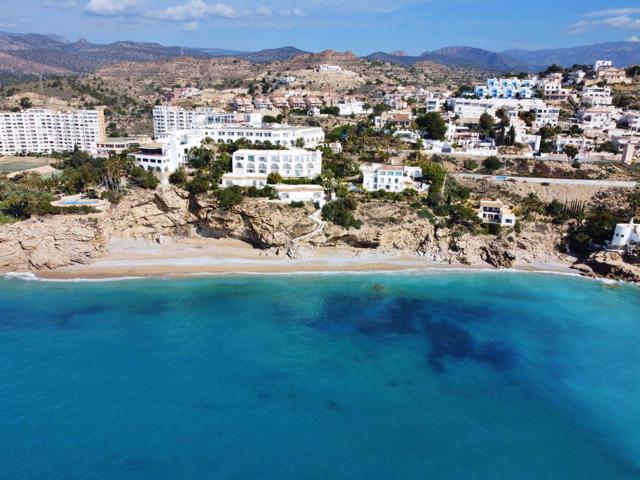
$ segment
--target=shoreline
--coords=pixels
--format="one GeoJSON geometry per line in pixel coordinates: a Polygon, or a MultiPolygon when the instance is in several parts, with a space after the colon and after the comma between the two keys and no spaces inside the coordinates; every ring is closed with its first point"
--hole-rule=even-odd
{"type": "Polygon", "coordinates": [[[256,249],[241,241],[226,239],[217,240],[197,238],[176,240],[163,244],[154,244],[143,240],[115,239],[108,246],[106,255],[89,264],[74,265],[46,271],[32,272],[6,272],[5,277],[16,277],[55,281],[74,280],[106,280],[206,276],[356,274],[379,273],[416,273],[434,271],[502,271],[531,272],[583,276],[577,271],[570,268],[571,263],[555,259],[543,260],[533,263],[520,263],[508,268],[496,268],[487,263],[473,264],[452,263],[428,260],[417,255],[390,252],[386,253],[356,250],[351,248],[325,247],[312,250],[304,258],[296,259],[284,258],[272,252],[256,249]]]}

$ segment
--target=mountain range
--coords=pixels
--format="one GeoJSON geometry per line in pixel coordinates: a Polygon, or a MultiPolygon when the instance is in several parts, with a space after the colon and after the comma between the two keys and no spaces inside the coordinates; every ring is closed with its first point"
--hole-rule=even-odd
{"type": "MultiPolygon", "coordinates": [[[[0,32],[0,80],[35,75],[56,75],[88,73],[104,65],[123,62],[138,62],[168,59],[183,56],[200,58],[233,57],[256,63],[289,60],[296,56],[310,53],[291,46],[257,51],[242,51],[213,48],[194,48],[175,46],[165,46],[155,43],[120,41],[108,44],[96,44],[83,39],[71,43],[58,35],[24,34],[0,32]]],[[[397,51],[389,53],[376,52],[361,58],[371,61],[386,62],[407,66],[411,66],[424,60],[452,67],[475,68],[499,72],[518,71],[539,71],[554,63],[565,66],[577,64],[590,64],[599,59],[610,59],[618,66],[640,64],[640,42],[610,42],[599,44],[567,48],[536,50],[511,50],[499,52],[464,46],[447,47],[413,56],[397,51]]]]}

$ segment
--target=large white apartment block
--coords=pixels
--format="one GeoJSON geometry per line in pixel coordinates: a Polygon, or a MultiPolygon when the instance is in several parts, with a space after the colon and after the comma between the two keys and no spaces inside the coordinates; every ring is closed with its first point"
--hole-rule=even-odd
{"type": "Polygon", "coordinates": [[[612,105],[612,92],[610,87],[606,86],[602,87],[596,85],[592,86],[584,87],[581,95],[584,102],[585,103],[591,106],[607,106],[612,105]]]}
{"type": "Polygon", "coordinates": [[[269,142],[275,146],[295,146],[301,140],[305,148],[314,148],[324,142],[324,133],[321,127],[304,127],[275,124],[241,125],[220,124],[216,125],[201,126],[197,130],[203,139],[208,137],[218,143],[232,143],[241,139],[245,139],[250,143],[262,144],[269,142]]]}
{"type": "Polygon", "coordinates": [[[218,112],[209,107],[199,107],[195,109],[186,109],[182,107],[174,106],[155,106],[153,112],[154,134],[156,138],[161,138],[171,133],[190,129],[200,125],[225,124],[246,124],[253,125],[261,123],[262,119],[262,115],[258,113],[248,113],[218,112]]]}
{"type": "Polygon", "coordinates": [[[536,107],[531,110],[536,113],[536,118],[534,123],[535,127],[540,128],[547,126],[557,126],[560,112],[560,108],[546,106],[542,107],[536,107]]]}
{"type": "Polygon", "coordinates": [[[401,192],[408,188],[419,190],[429,189],[427,185],[416,183],[415,179],[422,177],[422,171],[420,167],[406,166],[395,166],[380,164],[367,164],[360,167],[363,174],[363,188],[368,191],[374,191],[383,190],[396,193],[401,192]]]}
{"type": "Polygon", "coordinates": [[[46,109],[29,109],[23,112],[0,112],[0,154],[9,155],[19,153],[46,153],[71,151],[77,148],[95,155],[97,151],[97,145],[105,140],[105,129],[104,112],[102,108],[94,110],[80,110],[64,112],[59,112],[46,109]]]}
{"type": "Polygon", "coordinates": [[[476,86],[473,93],[478,97],[483,98],[487,97],[496,98],[523,98],[527,99],[535,97],[534,90],[537,79],[521,79],[514,77],[509,78],[492,78],[487,80],[485,85],[476,86]]]}

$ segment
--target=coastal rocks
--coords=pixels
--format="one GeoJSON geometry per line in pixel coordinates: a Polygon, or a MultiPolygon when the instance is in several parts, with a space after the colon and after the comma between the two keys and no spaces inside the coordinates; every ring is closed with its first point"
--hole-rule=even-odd
{"type": "Polygon", "coordinates": [[[84,264],[89,263],[103,254],[106,242],[106,236],[97,219],[93,218],[61,217],[53,217],[44,219],[32,219],[22,222],[4,226],[0,228],[0,271],[24,271],[50,269],[75,264],[84,264]]]}
{"type": "Polygon", "coordinates": [[[590,255],[584,263],[588,265],[597,275],[608,278],[633,282],[640,282],[640,265],[633,264],[626,261],[623,254],[617,252],[599,251],[590,255]]]}
{"type": "Polygon", "coordinates": [[[198,199],[194,210],[197,219],[198,230],[202,235],[217,238],[228,237],[245,241],[259,248],[286,247],[294,240],[313,232],[316,227],[316,223],[308,217],[313,211],[313,207],[295,208],[285,204],[269,202],[264,199],[246,199],[240,204],[227,209],[223,208],[215,198],[205,197],[198,199]]]}
{"type": "Polygon", "coordinates": [[[154,190],[148,190],[138,189],[125,196],[120,203],[113,207],[105,221],[113,235],[124,238],[142,238],[155,241],[165,236],[188,235],[190,230],[190,220],[188,196],[185,192],[170,185],[160,185],[154,190]]]}
{"type": "Polygon", "coordinates": [[[484,246],[480,247],[479,252],[480,258],[485,262],[497,268],[510,268],[515,264],[516,257],[512,251],[502,243],[497,243],[490,246],[484,246]]]}

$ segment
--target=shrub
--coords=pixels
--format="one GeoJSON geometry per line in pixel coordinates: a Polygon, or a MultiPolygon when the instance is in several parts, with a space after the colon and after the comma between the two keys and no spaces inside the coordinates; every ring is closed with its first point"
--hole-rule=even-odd
{"type": "Polygon", "coordinates": [[[501,168],[502,166],[502,162],[495,156],[490,156],[482,162],[483,167],[492,172],[497,170],[501,168]]]}
{"type": "Polygon", "coordinates": [[[186,171],[182,166],[169,175],[169,182],[174,185],[183,186],[188,182],[188,176],[186,171]]]}
{"type": "Polygon", "coordinates": [[[472,160],[468,159],[464,161],[464,168],[468,170],[476,170],[478,167],[478,163],[474,160],[472,160]]]}
{"type": "Polygon", "coordinates": [[[272,185],[282,183],[282,176],[277,172],[273,172],[268,174],[267,179],[267,183],[272,185]]]}
{"type": "Polygon", "coordinates": [[[233,186],[218,190],[215,193],[215,194],[220,203],[222,207],[227,209],[240,204],[243,200],[242,189],[237,186],[233,186]]]}
{"type": "Polygon", "coordinates": [[[306,204],[302,201],[293,201],[289,203],[289,206],[293,208],[303,208],[305,205],[306,204]]]}
{"type": "Polygon", "coordinates": [[[356,204],[355,200],[348,198],[339,198],[336,200],[325,204],[322,210],[322,215],[323,219],[348,229],[352,227],[357,229],[361,227],[362,221],[355,218],[352,211],[355,210],[356,204]]]}

